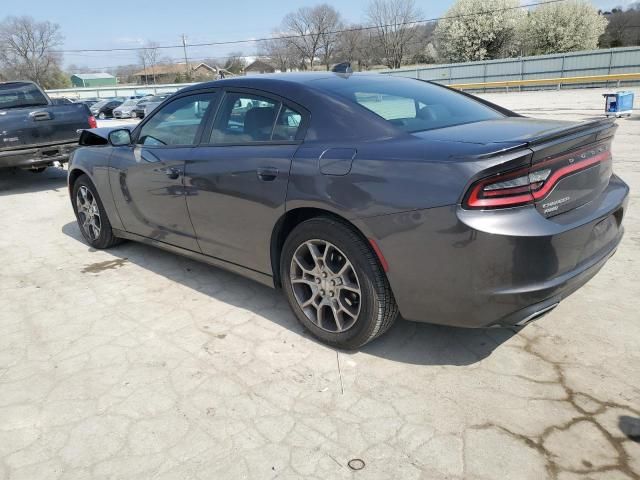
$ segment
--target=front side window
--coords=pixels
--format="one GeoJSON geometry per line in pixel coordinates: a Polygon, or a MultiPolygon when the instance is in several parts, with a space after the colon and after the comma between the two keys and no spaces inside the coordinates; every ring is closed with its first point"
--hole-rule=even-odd
{"type": "Polygon", "coordinates": [[[137,142],[139,144],[151,146],[184,145],[195,145],[197,134],[203,123],[208,109],[214,97],[214,93],[207,93],[188,96],[177,99],[169,103],[156,112],[150,120],[142,126],[137,142]]]}

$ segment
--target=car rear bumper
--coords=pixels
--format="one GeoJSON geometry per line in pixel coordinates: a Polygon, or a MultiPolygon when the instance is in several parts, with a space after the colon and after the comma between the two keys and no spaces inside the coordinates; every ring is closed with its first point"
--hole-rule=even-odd
{"type": "Polygon", "coordinates": [[[55,162],[66,163],[72,151],[78,147],[77,141],[65,143],[4,151],[0,151],[0,168],[36,168],[53,164],[55,162]]]}
{"type": "Polygon", "coordinates": [[[363,229],[372,235],[389,265],[388,278],[402,316],[409,320],[466,327],[482,327],[523,324],[548,311],[594,276],[615,251],[623,235],[622,220],[628,200],[628,186],[614,175],[608,187],[599,197],[577,209],[546,219],[531,206],[491,211],[470,211],[454,206],[362,219],[363,229]]]}

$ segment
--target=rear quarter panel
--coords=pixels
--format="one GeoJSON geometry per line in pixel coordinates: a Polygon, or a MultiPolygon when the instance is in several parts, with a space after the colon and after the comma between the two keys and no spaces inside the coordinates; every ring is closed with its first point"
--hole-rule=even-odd
{"type": "Polygon", "coordinates": [[[503,146],[470,144],[456,142],[427,142],[407,135],[400,138],[371,142],[342,142],[338,143],[306,142],[297,151],[292,164],[287,199],[287,209],[306,207],[323,208],[349,219],[355,219],[457,204],[465,192],[470,180],[479,172],[491,167],[513,161],[527,154],[528,150],[503,154],[498,157],[482,158],[488,154],[508,147],[503,146]],[[356,150],[349,172],[344,175],[329,175],[320,173],[319,158],[328,148],[350,148],[356,150]]]}

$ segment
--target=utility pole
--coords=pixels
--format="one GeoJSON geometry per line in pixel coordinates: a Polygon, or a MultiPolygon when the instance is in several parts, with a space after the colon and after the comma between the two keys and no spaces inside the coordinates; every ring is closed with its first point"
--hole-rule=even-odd
{"type": "Polygon", "coordinates": [[[144,80],[144,84],[147,85],[148,83],[147,79],[146,62],[146,58],[145,53],[143,50],[142,58],[143,66],[144,80]]]}
{"type": "Polygon", "coordinates": [[[189,81],[191,80],[191,74],[189,65],[188,61],[187,50],[186,36],[182,33],[182,41],[184,54],[185,62],[186,76],[186,80],[189,81]]]}

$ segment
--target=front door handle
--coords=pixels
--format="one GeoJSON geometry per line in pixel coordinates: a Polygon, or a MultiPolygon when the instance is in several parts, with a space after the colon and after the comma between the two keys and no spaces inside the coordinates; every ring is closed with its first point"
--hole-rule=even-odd
{"type": "Polygon", "coordinates": [[[171,167],[172,168],[166,168],[164,171],[168,178],[174,180],[179,178],[181,173],[180,169],[171,167]]]}
{"type": "Polygon", "coordinates": [[[258,178],[262,181],[272,181],[276,179],[279,173],[279,169],[272,167],[262,167],[257,169],[257,174],[258,178]]]}

